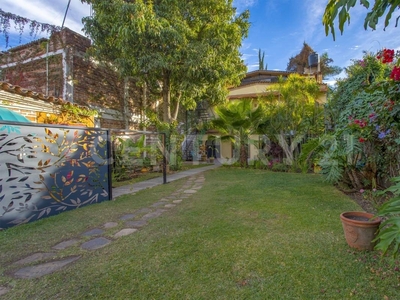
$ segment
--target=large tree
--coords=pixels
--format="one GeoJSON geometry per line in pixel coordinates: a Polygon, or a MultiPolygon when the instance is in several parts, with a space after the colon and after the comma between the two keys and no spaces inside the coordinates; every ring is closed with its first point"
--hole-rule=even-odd
{"type": "Polygon", "coordinates": [[[219,103],[225,100],[230,86],[239,84],[246,70],[239,52],[243,38],[247,36],[249,11],[237,15],[231,0],[224,1],[214,0],[198,1],[176,0],[133,1],[117,0],[82,0],[92,4],[94,13],[92,17],[84,18],[85,30],[94,42],[94,55],[112,61],[124,76],[133,76],[147,82],[157,82],[161,85],[163,121],[171,124],[176,118],[181,104],[188,108],[194,108],[197,101],[206,99],[212,103],[219,103]]]}
{"type": "MultiPolygon", "coordinates": [[[[287,71],[296,72],[301,74],[305,72],[305,71],[308,66],[308,59],[309,55],[316,52],[304,41],[302,50],[295,56],[290,58],[287,67],[287,71]]],[[[331,66],[331,62],[332,64],[334,60],[329,57],[327,52],[324,52],[320,57],[320,70],[323,77],[333,76],[338,74],[343,70],[337,66],[331,66]]]]}
{"type": "MultiPolygon", "coordinates": [[[[365,18],[364,25],[364,29],[370,28],[375,30],[378,23],[379,19],[385,15],[384,29],[388,26],[394,12],[399,10],[400,6],[400,0],[376,0],[372,1],[364,0],[359,0],[360,5],[364,6],[368,11],[365,18]]],[[[335,26],[334,22],[338,17],[339,21],[339,29],[342,35],[344,28],[344,23],[350,23],[350,16],[349,11],[359,2],[355,0],[329,0],[323,16],[323,23],[325,27],[325,32],[327,36],[330,32],[335,40],[335,26]]],[[[395,25],[397,27],[400,16],[397,14],[395,25]]]]}

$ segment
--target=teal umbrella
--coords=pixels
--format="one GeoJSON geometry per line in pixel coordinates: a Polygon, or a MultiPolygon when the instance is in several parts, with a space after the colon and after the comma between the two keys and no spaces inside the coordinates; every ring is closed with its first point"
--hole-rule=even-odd
{"type": "Polygon", "coordinates": [[[22,115],[18,113],[8,109],[1,107],[0,108],[0,120],[7,121],[26,122],[31,122],[31,121],[22,115]]]}

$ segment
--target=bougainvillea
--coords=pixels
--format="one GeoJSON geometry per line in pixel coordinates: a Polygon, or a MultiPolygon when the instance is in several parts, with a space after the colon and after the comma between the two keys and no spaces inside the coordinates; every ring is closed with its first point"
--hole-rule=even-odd
{"type": "Polygon", "coordinates": [[[395,81],[400,81],[400,67],[396,66],[395,65],[390,75],[390,78],[395,81]]]}
{"type": "Polygon", "coordinates": [[[377,54],[377,59],[381,60],[383,64],[384,63],[392,63],[394,58],[395,54],[394,50],[390,49],[383,49],[382,51],[377,54]]]}
{"type": "Polygon", "coordinates": [[[343,146],[343,153],[350,153],[346,149],[353,149],[351,160],[345,159],[342,180],[346,179],[345,172],[352,172],[350,180],[352,187],[365,188],[369,189],[383,186],[389,182],[389,178],[400,175],[400,154],[398,150],[400,146],[400,53],[390,49],[385,49],[375,54],[367,52],[361,60],[355,60],[353,64],[345,69],[349,77],[338,82],[337,86],[328,104],[335,133],[342,141],[346,141],[343,146]],[[352,165],[347,164],[350,160],[352,165]]]}

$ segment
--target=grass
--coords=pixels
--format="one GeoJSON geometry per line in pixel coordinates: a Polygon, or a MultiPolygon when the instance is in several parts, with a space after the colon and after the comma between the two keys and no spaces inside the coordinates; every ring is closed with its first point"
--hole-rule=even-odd
{"type": "MultiPolygon", "coordinates": [[[[170,210],[134,234],[119,239],[104,248],[94,251],[84,251],[76,247],[60,253],[65,256],[76,254],[83,256],[77,262],[55,273],[33,280],[19,280],[6,276],[0,276],[0,285],[12,286],[12,291],[7,294],[7,299],[225,299],[383,299],[398,298],[400,273],[395,265],[390,265],[386,259],[381,260],[376,252],[360,252],[351,250],[345,242],[339,216],[344,210],[361,210],[357,204],[331,186],[323,182],[321,176],[310,174],[274,173],[264,171],[220,168],[205,173],[206,181],[202,189],[178,206],[170,210]]],[[[33,223],[15,227],[0,233],[0,255],[1,273],[6,274],[15,268],[11,263],[31,253],[48,251],[55,243],[75,236],[84,231],[117,219],[121,215],[152,204],[182,186],[184,179],[109,202],[90,206],[33,223]]],[[[121,223],[117,230],[123,228],[121,223]]]]}

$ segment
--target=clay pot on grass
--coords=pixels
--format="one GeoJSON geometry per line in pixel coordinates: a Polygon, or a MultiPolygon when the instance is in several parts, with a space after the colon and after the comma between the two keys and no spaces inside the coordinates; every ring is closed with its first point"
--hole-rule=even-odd
{"type": "Polygon", "coordinates": [[[345,212],[340,215],[345,236],[347,242],[350,247],[360,250],[373,250],[375,245],[372,241],[376,236],[379,226],[381,222],[381,218],[376,217],[372,214],[365,212],[353,211],[345,212]]]}

